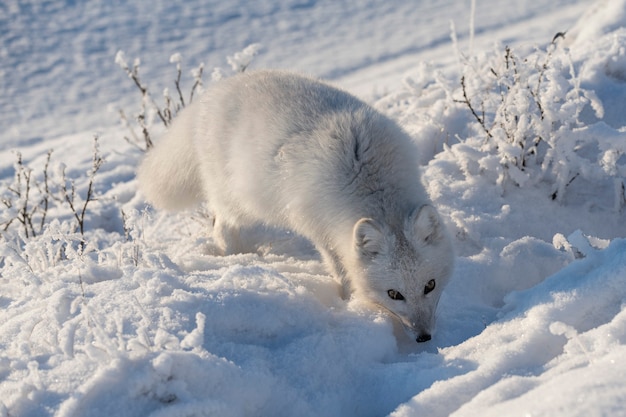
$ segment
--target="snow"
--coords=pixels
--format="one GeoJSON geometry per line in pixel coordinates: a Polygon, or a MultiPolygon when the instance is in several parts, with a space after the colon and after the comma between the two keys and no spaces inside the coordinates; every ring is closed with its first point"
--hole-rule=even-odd
{"type": "Polygon", "coordinates": [[[0,416],[263,416],[267,415],[330,416],[591,416],[624,415],[626,408],[626,204],[626,125],[622,104],[626,98],[626,0],[499,3],[493,0],[470,2],[311,1],[205,2],[4,1],[0,6],[0,196],[3,200],[0,225],[17,217],[0,235],[0,416]],[[160,123],[115,60],[131,63],[141,58],[141,75],[159,104],[164,87],[175,97],[176,67],[182,67],[182,90],[189,91],[203,62],[205,84],[242,66],[290,68],[322,76],[363,97],[402,124],[422,149],[423,182],[455,237],[456,268],[439,304],[437,328],[431,342],[415,344],[392,318],[359,299],[341,300],[339,288],[308,241],[288,232],[261,228],[245,232],[253,253],[219,256],[212,242],[212,215],[200,209],[176,214],[155,211],[137,194],[134,172],[143,152],[122,138],[129,135],[117,112],[123,107],[130,118],[146,105],[155,141],[160,123]],[[76,207],[84,205],[94,161],[94,131],[104,163],[93,177],[97,199],[87,202],[84,236],[65,198],[73,186],[76,207]],[[50,196],[44,226],[40,227],[42,209],[31,212],[32,230],[19,223],[20,209],[27,200],[30,210],[43,206],[47,183],[50,196]],[[483,128],[464,102],[460,75],[466,76],[469,99],[486,122],[483,128]],[[506,68],[505,45],[509,45],[518,66],[506,68]],[[28,198],[23,194],[26,175],[32,175],[28,198]],[[48,178],[43,167],[51,148],[48,178]],[[540,69],[548,56],[550,65],[543,74],[540,69]],[[558,31],[566,34],[549,44],[558,31]]]}

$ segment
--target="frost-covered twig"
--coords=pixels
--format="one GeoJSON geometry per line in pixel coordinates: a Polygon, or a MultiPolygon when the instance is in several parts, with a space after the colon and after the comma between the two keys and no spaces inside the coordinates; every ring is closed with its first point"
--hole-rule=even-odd
{"type": "Polygon", "coordinates": [[[94,139],[94,148],[93,153],[92,166],[88,174],[88,187],[85,197],[82,202],[82,206],[79,206],[76,200],[76,191],[74,182],[70,180],[71,190],[68,190],[64,170],[63,173],[63,182],[61,188],[63,198],[67,203],[72,212],[77,222],[82,239],[81,243],[84,248],[85,243],[84,239],[85,225],[85,219],[87,211],[87,207],[89,203],[96,200],[94,188],[95,175],[105,161],[100,154],[99,149],[98,138],[97,135],[94,139]]]}
{"type": "MultiPolygon", "coordinates": [[[[142,97],[141,112],[136,116],[136,120],[141,130],[143,137],[143,144],[145,148],[136,145],[139,141],[124,112],[120,109],[121,122],[131,131],[131,135],[135,141],[135,145],[141,149],[146,150],[150,149],[153,145],[146,120],[147,109],[145,104],[149,104],[155,111],[165,126],[168,126],[168,120],[159,107],[150,96],[147,86],[142,83],[139,74],[140,60],[136,59],[133,64],[132,69],[128,64],[122,51],[119,51],[116,56],[115,61],[126,73],[133,81],[141,93],[142,97]]],[[[133,143],[128,137],[124,137],[129,143],[133,143]]]]}
{"type": "Polygon", "coordinates": [[[50,195],[49,178],[48,170],[49,168],[52,152],[50,149],[47,154],[46,161],[44,167],[43,173],[44,179],[44,189],[39,191],[43,194],[42,203],[43,209],[39,227],[42,231],[45,224],[46,219],[49,206],[50,195]]]}
{"type": "Polygon", "coordinates": [[[484,111],[482,117],[478,115],[471,102],[468,96],[466,84],[465,79],[465,74],[461,78],[461,84],[463,96],[463,100],[455,99],[455,102],[465,104],[468,108],[476,120],[482,128],[486,134],[488,138],[492,138],[490,131],[487,127],[485,123],[485,118],[484,111]]]}
{"type": "Polygon", "coordinates": [[[233,71],[243,73],[248,67],[261,48],[261,45],[257,43],[248,46],[243,50],[234,54],[233,56],[228,56],[226,61],[230,64],[233,71]]]}
{"type": "Polygon", "coordinates": [[[194,95],[196,90],[202,88],[203,84],[202,78],[204,69],[204,64],[201,63],[199,67],[197,69],[193,70],[192,71],[192,75],[194,78],[194,83],[191,89],[189,101],[190,104],[193,100],[194,95]]]}
{"type": "MultiPolygon", "coordinates": [[[[141,93],[141,103],[140,112],[133,118],[141,131],[140,135],[136,131],[123,109],[119,111],[122,123],[130,132],[130,137],[124,136],[125,140],[142,151],[148,151],[153,145],[151,130],[153,121],[148,117],[152,110],[165,127],[169,127],[176,115],[180,111],[192,102],[197,92],[201,91],[203,84],[204,63],[192,70],[193,84],[190,90],[188,102],[185,98],[182,85],[182,56],[177,52],[170,57],[170,63],[176,64],[176,75],[173,82],[177,93],[172,96],[167,88],[163,89],[163,106],[159,105],[153,98],[147,85],[142,80],[140,76],[140,60],[136,58],[132,66],[128,64],[123,51],[116,53],[115,61],[124,71],[141,93]]],[[[236,53],[226,58],[234,72],[244,72],[262,47],[258,44],[251,44],[242,51],[236,53]]]]}
{"type": "Polygon", "coordinates": [[[142,102],[148,102],[152,104],[157,114],[166,127],[169,123],[159,106],[154,101],[151,97],[147,86],[142,83],[139,75],[140,61],[139,59],[135,59],[132,69],[130,68],[125,59],[123,52],[119,51],[116,56],[115,62],[122,68],[133,81],[142,94],[142,102]]]}
{"type": "Polygon", "coordinates": [[[143,123],[144,117],[142,117],[138,121],[142,130],[144,147],[140,145],[141,141],[130,124],[126,115],[124,111],[120,109],[119,111],[121,120],[123,125],[131,132],[132,139],[126,136],[123,137],[128,143],[142,151],[145,151],[153,146],[153,143],[146,125],[143,123]]]}
{"type": "MultiPolygon", "coordinates": [[[[15,182],[13,185],[8,187],[9,191],[15,194],[17,198],[16,207],[17,205],[17,212],[14,219],[19,221],[23,225],[26,238],[28,238],[35,235],[32,220],[32,213],[29,206],[31,196],[30,194],[32,170],[24,166],[21,153],[17,152],[17,161],[15,167],[15,182]]],[[[12,206],[12,204],[9,199],[9,205],[12,206]]]]}
{"type": "Polygon", "coordinates": [[[170,57],[170,63],[176,63],[177,75],[175,82],[176,90],[177,90],[180,102],[180,105],[183,109],[185,106],[185,101],[180,87],[181,73],[182,73],[181,66],[182,56],[178,52],[170,57]]]}
{"type": "MultiPolygon", "coordinates": [[[[171,124],[175,116],[186,104],[182,90],[181,85],[182,70],[181,65],[182,58],[180,54],[175,54],[170,57],[170,62],[176,64],[176,68],[177,74],[174,81],[177,94],[177,99],[172,99],[168,89],[164,89],[163,94],[165,102],[162,107],[152,98],[147,85],[142,82],[139,72],[140,66],[140,62],[137,58],[132,67],[128,65],[124,53],[120,50],[116,56],[115,62],[121,67],[132,80],[141,93],[141,110],[135,117],[136,123],[141,131],[142,139],[139,138],[124,111],[120,109],[120,117],[123,124],[131,133],[131,137],[124,136],[125,140],[143,151],[149,150],[153,145],[152,136],[150,132],[151,124],[147,116],[149,110],[153,110],[156,114],[164,126],[167,127],[171,124]]],[[[203,63],[198,69],[191,72],[194,77],[194,83],[190,93],[189,103],[193,100],[194,93],[202,84],[203,63]]]]}
{"type": "Polygon", "coordinates": [[[37,236],[43,229],[48,211],[50,195],[48,179],[49,179],[48,170],[52,151],[50,150],[47,155],[46,162],[43,171],[43,175],[44,181],[43,186],[33,177],[33,170],[24,164],[21,153],[17,152],[17,160],[14,166],[15,172],[12,184],[8,185],[5,190],[2,190],[2,196],[0,201],[5,208],[3,215],[0,219],[1,223],[2,231],[6,232],[15,221],[22,225],[25,238],[37,236]],[[38,213],[40,217],[38,222],[36,219],[38,213]]]}

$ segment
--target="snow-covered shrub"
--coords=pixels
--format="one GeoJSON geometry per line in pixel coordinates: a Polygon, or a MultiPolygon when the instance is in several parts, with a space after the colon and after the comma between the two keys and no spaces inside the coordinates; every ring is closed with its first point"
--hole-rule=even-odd
{"type": "Polygon", "coordinates": [[[5,233],[12,225],[20,224],[25,238],[38,235],[44,227],[51,198],[48,181],[49,177],[48,170],[52,151],[49,151],[42,174],[42,179],[38,180],[33,174],[33,170],[24,164],[21,153],[17,152],[14,167],[14,175],[11,181],[0,185],[0,201],[3,207],[0,211],[0,230],[5,233]]]}
{"type": "Polygon", "coordinates": [[[505,192],[514,187],[532,187],[541,183],[549,185],[551,198],[562,202],[573,182],[612,183],[615,197],[613,206],[618,212],[625,204],[623,179],[626,175],[626,128],[616,129],[602,123],[605,108],[593,89],[581,87],[581,80],[569,50],[561,45],[563,36],[559,33],[546,49],[498,47],[492,52],[470,57],[461,56],[461,72],[455,80],[423,66],[415,77],[406,78],[404,96],[397,94],[378,103],[389,112],[404,113],[404,123],[426,151],[425,163],[440,150],[462,142],[453,150],[466,176],[480,175],[489,178],[505,192]]]}
{"type": "MultiPolygon", "coordinates": [[[[130,66],[124,53],[121,49],[116,55],[115,61],[134,83],[141,93],[141,103],[139,112],[134,115],[133,119],[136,126],[132,124],[123,109],[119,111],[122,123],[130,133],[130,137],[123,137],[126,141],[145,151],[153,146],[151,130],[154,126],[154,120],[158,119],[165,128],[169,126],[178,112],[193,101],[193,99],[203,91],[203,83],[204,63],[200,63],[199,66],[189,71],[193,81],[190,88],[187,101],[181,87],[182,65],[182,54],[176,53],[170,57],[170,63],[176,64],[176,77],[174,81],[176,93],[173,97],[168,88],[163,88],[163,104],[159,104],[153,97],[148,86],[140,77],[141,60],[137,57],[130,66]],[[141,133],[136,132],[137,128],[141,133]]],[[[233,72],[244,72],[262,47],[258,44],[251,44],[242,51],[227,57],[227,61],[231,66],[233,72]]],[[[217,66],[212,73],[212,80],[218,80],[226,75],[223,70],[217,66]]]]}
{"type": "Polygon", "coordinates": [[[42,234],[45,230],[49,222],[61,218],[73,218],[75,221],[64,221],[71,233],[80,233],[80,246],[84,249],[85,243],[85,222],[90,203],[96,200],[95,177],[98,171],[104,162],[99,150],[98,138],[94,137],[92,167],[81,180],[86,179],[86,190],[83,196],[78,190],[74,178],[68,178],[66,174],[66,166],[62,163],[51,164],[52,150],[49,150],[40,174],[36,176],[36,170],[24,163],[22,156],[18,151],[14,168],[13,179],[0,181],[0,200],[3,208],[0,212],[0,235],[5,236],[10,235],[13,228],[17,233],[17,240],[23,247],[27,240],[42,234]],[[49,215],[51,210],[55,210],[56,219],[49,215]]]}
{"type": "MultiPolygon", "coordinates": [[[[17,151],[13,177],[0,180],[0,236],[6,249],[33,269],[33,265],[52,265],[62,259],[66,259],[71,251],[82,254],[98,248],[90,247],[86,237],[86,220],[91,207],[98,197],[95,187],[95,177],[105,161],[99,150],[98,137],[94,137],[92,164],[84,176],[76,177],[66,174],[77,168],[53,161],[51,149],[41,167],[24,161],[21,154],[17,151]],[[29,240],[38,236],[40,242],[29,245],[29,240]],[[41,255],[31,251],[32,247],[41,247],[41,255]]],[[[182,58],[180,54],[171,55],[170,62],[176,65],[176,77],[174,81],[176,93],[173,97],[166,88],[163,93],[164,104],[160,105],[152,99],[148,88],[139,77],[140,61],[136,59],[130,67],[122,51],[116,55],[116,61],[128,74],[142,94],[141,110],[135,119],[142,132],[139,136],[121,110],[122,119],[131,133],[133,139],[125,138],[132,144],[145,151],[152,146],[150,130],[154,127],[156,117],[165,128],[171,123],[177,112],[193,101],[202,91],[203,64],[191,71],[193,81],[187,96],[183,92],[181,85],[182,70],[181,66],[182,58]]],[[[129,257],[136,266],[141,257],[137,223],[138,214],[132,212],[125,212],[120,208],[124,222],[124,257],[129,257]]],[[[234,73],[245,71],[260,48],[259,44],[253,44],[228,59],[234,73]]],[[[217,78],[230,75],[224,71],[216,69],[217,78]]],[[[5,256],[0,253],[0,266],[4,262],[5,256]]]]}
{"type": "Polygon", "coordinates": [[[485,137],[481,150],[487,154],[478,161],[484,169],[498,172],[497,183],[505,188],[507,181],[521,187],[546,180],[552,184],[552,198],[563,199],[566,187],[579,176],[589,180],[597,180],[602,170],[602,155],[591,151],[594,147],[603,148],[597,138],[587,133],[588,129],[579,117],[586,106],[591,106],[595,111],[597,117],[602,117],[602,105],[596,98],[593,92],[581,88],[568,52],[558,46],[559,36],[544,50],[539,49],[519,55],[507,46],[502,54],[489,54],[468,59],[463,68],[457,102],[466,106],[476,121],[474,125],[477,135],[485,137]]]}

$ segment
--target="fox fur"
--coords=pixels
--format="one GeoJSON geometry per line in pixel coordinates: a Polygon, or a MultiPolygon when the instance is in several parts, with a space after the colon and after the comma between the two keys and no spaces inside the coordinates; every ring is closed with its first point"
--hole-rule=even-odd
{"type": "Polygon", "coordinates": [[[259,71],[236,75],[213,84],[199,99],[180,113],[166,134],[146,156],[138,171],[140,190],[156,208],[178,210],[205,201],[216,216],[215,238],[225,253],[236,252],[238,228],[259,224],[292,230],[310,240],[320,252],[331,273],[342,283],[347,293],[364,298],[386,309],[420,342],[431,339],[437,303],[452,271],[453,257],[451,241],[420,180],[417,150],[409,136],[395,122],[348,93],[312,78],[282,71],[259,71]]]}

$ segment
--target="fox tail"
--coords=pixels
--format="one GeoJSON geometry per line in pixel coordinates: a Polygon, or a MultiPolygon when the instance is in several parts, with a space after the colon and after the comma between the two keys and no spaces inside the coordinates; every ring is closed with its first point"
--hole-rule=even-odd
{"type": "Polygon", "coordinates": [[[148,200],[157,208],[172,210],[183,209],[198,203],[202,200],[203,189],[198,164],[198,159],[193,145],[194,113],[192,109],[187,108],[178,115],[164,136],[157,145],[148,151],[139,168],[137,174],[140,190],[148,200]]]}

